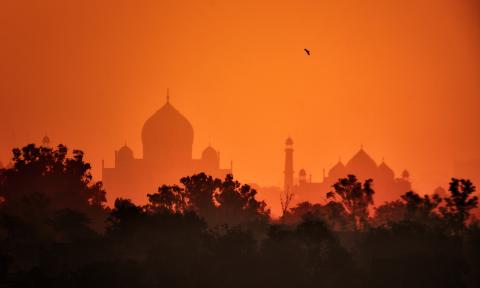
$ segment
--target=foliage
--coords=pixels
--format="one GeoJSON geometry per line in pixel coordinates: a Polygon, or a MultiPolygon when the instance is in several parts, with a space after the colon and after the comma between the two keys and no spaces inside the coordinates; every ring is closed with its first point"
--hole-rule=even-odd
{"type": "Polygon", "coordinates": [[[243,185],[234,179],[232,175],[226,175],[224,180],[217,179],[203,173],[182,178],[180,181],[183,187],[162,185],[156,194],[148,194],[149,203],[146,208],[151,211],[156,211],[161,210],[173,213],[183,213],[187,211],[193,211],[205,219],[212,225],[224,224],[235,225],[257,222],[268,222],[270,212],[266,207],[266,203],[255,199],[257,192],[248,185],[243,185]]]}
{"type": "Polygon", "coordinates": [[[461,233],[464,229],[467,220],[470,216],[471,210],[477,207],[478,203],[478,197],[471,194],[475,192],[475,187],[470,180],[452,178],[449,189],[450,195],[449,197],[445,198],[446,206],[440,208],[440,211],[451,230],[455,234],[461,233]]]}
{"type": "Polygon", "coordinates": [[[3,200],[0,204],[0,287],[400,287],[480,287],[480,231],[479,224],[471,215],[479,200],[471,194],[476,190],[470,180],[452,179],[449,196],[443,199],[436,195],[420,195],[411,191],[404,194],[400,199],[377,206],[374,217],[368,217],[374,194],[371,179],[361,183],[352,174],[334,184],[327,203],[300,203],[288,209],[278,223],[271,219],[265,202],[257,200],[255,190],[227,175],[225,179],[217,179],[202,173],[182,178],[179,185],[161,185],[157,192],[147,195],[148,205],[139,205],[128,199],[116,199],[112,209],[104,207],[105,194],[100,183],[91,181],[90,167],[83,159],[83,153],[76,151],[71,158],[63,145],[53,149],[31,145],[14,151],[14,167],[0,170],[0,194],[3,200]],[[98,231],[93,223],[107,224],[98,231]]]}
{"type": "Polygon", "coordinates": [[[368,210],[370,205],[373,205],[373,199],[374,191],[372,187],[373,179],[367,179],[363,184],[357,179],[355,175],[348,175],[347,178],[341,178],[333,185],[334,191],[327,193],[327,198],[334,199],[339,195],[340,201],[348,215],[350,215],[355,228],[359,229],[363,227],[367,224],[369,212],[368,210]]]}

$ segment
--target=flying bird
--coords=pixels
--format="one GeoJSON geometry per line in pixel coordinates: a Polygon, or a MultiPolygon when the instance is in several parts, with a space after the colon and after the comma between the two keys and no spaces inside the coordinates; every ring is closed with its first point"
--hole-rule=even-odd
{"type": "Polygon", "coordinates": [[[305,51],[307,55],[310,55],[310,50],[309,50],[305,48],[304,47],[304,51],[305,51]]]}

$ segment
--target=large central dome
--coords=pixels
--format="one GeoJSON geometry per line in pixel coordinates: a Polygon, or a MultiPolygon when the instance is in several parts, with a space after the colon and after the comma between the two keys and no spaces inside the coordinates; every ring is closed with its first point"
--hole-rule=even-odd
{"type": "Polygon", "coordinates": [[[378,167],[375,161],[361,148],[347,163],[345,167],[348,173],[351,173],[357,176],[358,178],[363,179],[371,178],[375,176],[378,167]]]}
{"type": "Polygon", "coordinates": [[[144,125],[142,131],[143,152],[145,160],[158,161],[173,161],[177,162],[191,161],[192,157],[192,149],[194,133],[193,128],[188,119],[184,116],[168,102],[162,107],[147,120],[144,125]]]}

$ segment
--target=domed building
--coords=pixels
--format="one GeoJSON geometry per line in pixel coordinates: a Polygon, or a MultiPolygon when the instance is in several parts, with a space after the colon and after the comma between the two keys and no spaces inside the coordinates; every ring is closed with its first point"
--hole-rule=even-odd
{"type": "Polygon", "coordinates": [[[133,199],[139,202],[145,202],[147,194],[156,192],[159,187],[164,184],[178,184],[181,177],[188,176],[195,173],[204,172],[212,176],[222,178],[227,174],[231,173],[231,169],[220,169],[220,153],[209,145],[203,152],[200,159],[193,159],[192,154],[194,135],[194,130],[188,119],[183,115],[171,104],[167,94],[167,102],[146,121],[142,129],[141,136],[143,147],[143,158],[135,158],[132,149],[125,144],[115,154],[115,166],[107,169],[102,162],[102,180],[108,193],[114,198],[119,197],[133,199]]]}
{"type": "Polygon", "coordinates": [[[188,165],[192,158],[192,150],[194,135],[193,127],[187,119],[176,109],[168,102],[162,107],[147,120],[144,125],[142,131],[143,154],[144,160],[156,165],[165,166],[161,163],[169,163],[173,160],[181,166],[188,165]]]}
{"type": "Polygon", "coordinates": [[[345,166],[340,160],[329,170],[328,175],[328,177],[334,179],[342,177],[347,174],[347,171],[345,166]]]}
{"type": "MultiPolygon", "coordinates": [[[[308,181],[306,177],[307,173],[305,169],[300,169],[297,177],[290,181],[290,185],[297,203],[305,201],[320,203],[325,201],[326,192],[332,191],[332,186],[340,178],[344,178],[351,173],[363,182],[367,179],[372,178],[375,192],[374,198],[375,204],[381,204],[386,201],[390,201],[397,200],[403,194],[411,190],[408,171],[404,170],[401,177],[397,178],[393,169],[388,166],[384,160],[379,164],[361,147],[359,151],[344,165],[341,160],[329,169],[325,176],[325,169],[323,173],[323,178],[321,182],[312,182],[311,177],[308,181]]],[[[287,145],[288,150],[285,155],[285,162],[288,167],[285,175],[293,174],[293,141],[289,137],[287,145]]]]}
{"type": "Polygon", "coordinates": [[[202,153],[201,159],[202,165],[200,166],[207,167],[219,167],[219,163],[220,159],[219,152],[217,152],[214,148],[209,145],[202,153]]]}
{"type": "Polygon", "coordinates": [[[115,154],[116,166],[120,167],[127,166],[125,167],[131,166],[134,161],[134,157],[133,150],[129,148],[126,144],[120,148],[115,154]]]}
{"type": "Polygon", "coordinates": [[[379,167],[375,161],[366,153],[362,146],[358,152],[349,160],[345,166],[346,170],[348,174],[352,174],[357,176],[357,178],[367,179],[372,177],[372,175],[376,174],[379,167]]]}

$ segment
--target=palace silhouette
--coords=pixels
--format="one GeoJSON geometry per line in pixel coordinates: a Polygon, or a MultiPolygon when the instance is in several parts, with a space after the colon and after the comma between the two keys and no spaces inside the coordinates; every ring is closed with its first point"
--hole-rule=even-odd
{"type": "MultiPolygon", "coordinates": [[[[133,151],[126,144],[115,152],[115,157],[114,167],[106,167],[102,160],[102,181],[110,195],[136,200],[144,199],[144,195],[156,192],[159,186],[166,184],[178,184],[180,178],[191,174],[202,172],[217,178],[223,178],[227,174],[232,173],[231,169],[220,168],[220,153],[210,146],[204,149],[200,159],[193,159],[192,154],[192,149],[194,138],[194,130],[189,120],[176,109],[170,102],[167,91],[167,99],[164,105],[146,121],[142,129],[143,158],[135,158],[133,151]]],[[[331,190],[333,185],[338,179],[352,173],[362,180],[373,178],[377,203],[397,199],[400,195],[412,189],[408,173],[405,169],[400,178],[396,178],[393,170],[383,161],[378,165],[365,151],[362,147],[345,165],[340,161],[328,170],[328,175],[324,173],[322,182],[313,182],[305,169],[300,169],[296,176],[294,169],[293,141],[290,137],[286,141],[285,153],[284,190],[293,193],[295,197],[295,202],[307,201],[319,203],[325,201],[325,193],[331,190]]]]}
{"type": "Polygon", "coordinates": [[[204,149],[200,159],[192,159],[192,148],[194,137],[194,131],[191,123],[170,103],[167,91],[167,102],[145,122],[141,133],[143,148],[143,158],[135,158],[132,149],[125,145],[115,152],[115,160],[114,167],[106,168],[102,160],[102,180],[107,191],[116,197],[120,197],[144,201],[145,195],[155,193],[160,185],[167,184],[178,184],[181,177],[203,172],[214,177],[224,178],[226,174],[231,173],[231,169],[220,168],[220,153],[210,146],[204,149]]]}
{"type": "Polygon", "coordinates": [[[312,182],[311,177],[311,173],[308,177],[305,169],[300,169],[296,178],[293,163],[294,165],[294,157],[293,140],[289,137],[285,143],[284,185],[283,190],[294,195],[295,202],[309,201],[315,203],[324,203],[326,192],[333,190],[332,186],[339,178],[343,178],[350,174],[357,176],[357,178],[363,181],[370,178],[373,178],[373,187],[375,191],[375,198],[376,204],[381,204],[386,201],[392,201],[397,199],[403,194],[411,190],[411,184],[409,178],[409,172],[406,170],[403,171],[400,178],[396,177],[394,172],[383,160],[379,165],[367,154],[363,147],[345,164],[340,160],[332,167],[328,170],[328,174],[323,173],[323,182],[312,182]]]}

